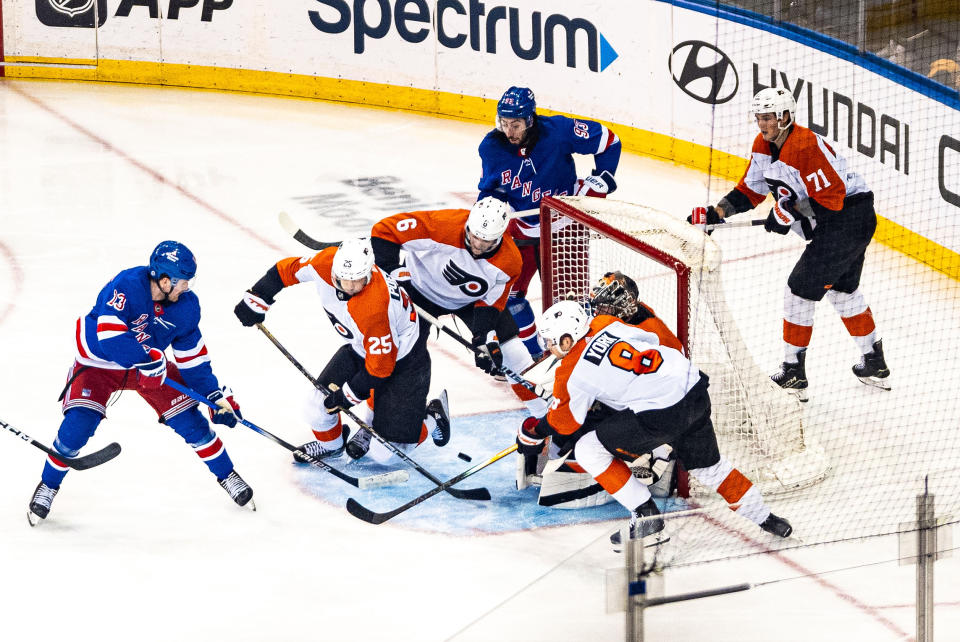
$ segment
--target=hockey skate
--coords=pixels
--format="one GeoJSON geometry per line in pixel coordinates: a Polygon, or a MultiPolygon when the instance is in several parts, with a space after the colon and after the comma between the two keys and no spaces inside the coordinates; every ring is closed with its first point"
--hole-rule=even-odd
{"type": "Polygon", "coordinates": [[[874,343],[872,352],[862,356],[860,363],[852,367],[852,371],[862,383],[868,385],[886,390],[890,390],[889,383],[885,380],[890,376],[890,371],[885,362],[882,346],[882,339],[874,343]]]}
{"type": "Polygon", "coordinates": [[[770,513],[764,522],[759,525],[761,529],[776,536],[784,538],[789,537],[792,532],[792,526],[787,520],[770,513]]]}
{"type": "Polygon", "coordinates": [[[293,453],[294,460],[299,463],[310,463],[310,459],[308,459],[301,454],[302,452],[315,460],[319,460],[329,458],[337,458],[343,454],[349,431],[349,426],[343,426],[343,437],[338,447],[330,447],[329,443],[322,442],[317,440],[305,443],[298,450],[293,453]]]}
{"type": "Polygon", "coordinates": [[[435,419],[436,425],[431,434],[433,441],[437,447],[443,447],[449,442],[451,434],[449,415],[449,409],[447,391],[443,390],[438,398],[431,400],[426,407],[427,414],[435,419]]]}
{"type": "Polygon", "coordinates": [[[256,507],[252,499],[253,490],[235,471],[231,471],[227,477],[218,481],[221,487],[228,493],[235,503],[242,507],[255,511],[256,507]]]}
{"type": "Polygon", "coordinates": [[[52,488],[48,486],[41,481],[36,488],[29,505],[29,509],[27,515],[30,525],[34,527],[44,520],[48,515],[54,498],[58,492],[60,488],[52,488]]]}
{"type": "Polygon", "coordinates": [[[665,526],[659,509],[652,497],[632,511],[629,529],[622,529],[615,532],[609,537],[615,553],[619,553],[623,550],[622,541],[622,531],[627,531],[628,539],[642,539],[644,547],[656,546],[670,540],[661,536],[665,526]],[[656,519],[641,520],[640,518],[651,517],[656,517],[656,519]]]}
{"type": "Polygon", "coordinates": [[[804,349],[797,354],[798,362],[794,363],[783,362],[779,372],[771,376],[771,380],[783,389],[796,395],[801,402],[805,402],[808,400],[807,391],[808,383],[805,372],[805,362],[806,350],[804,349]]]}
{"type": "Polygon", "coordinates": [[[347,455],[352,459],[356,460],[362,458],[367,454],[372,436],[371,432],[361,427],[352,438],[347,442],[345,447],[347,455]]]}

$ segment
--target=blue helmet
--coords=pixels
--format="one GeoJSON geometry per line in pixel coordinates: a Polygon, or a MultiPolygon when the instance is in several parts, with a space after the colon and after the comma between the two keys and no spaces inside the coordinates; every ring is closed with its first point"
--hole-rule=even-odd
{"type": "Polygon", "coordinates": [[[497,105],[497,114],[498,118],[522,118],[526,120],[527,128],[533,125],[536,109],[536,103],[534,94],[532,90],[528,88],[512,86],[503,95],[497,105]]]}
{"type": "Polygon", "coordinates": [[[149,266],[151,279],[159,280],[165,275],[176,281],[184,279],[190,280],[196,275],[197,265],[194,255],[185,245],[175,241],[163,241],[156,246],[150,257],[149,266]]]}

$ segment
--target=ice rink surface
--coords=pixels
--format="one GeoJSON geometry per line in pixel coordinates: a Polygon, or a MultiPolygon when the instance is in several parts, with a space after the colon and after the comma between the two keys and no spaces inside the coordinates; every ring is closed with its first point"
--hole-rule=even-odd
{"type": "MultiPolygon", "coordinates": [[[[342,506],[349,495],[376,510],[387,510],[430,488],[413,470],[406,487],[358,492],[323,472],[293,465],[288,452],[244,427],[218,429],[240,474],[254,487],[257,513],[236,508],[188,448],[130,391],[115,403],[85,452],[118,440],[123,454],[98,469],[70,472],[46,522],[31,530],[24,513],[43,466],[43,454],[9,434],[0,438],[0,640],[71,641],[504,640],[622,640],[624,616],[604,613],[604,575],[621,564],[606,541],[626,513],[614,506],[552,514],[535,506],[535,494],[512,491],[513,460],[500,461],[462,484],[489,487],[495,498],[485,506],[439,495],[385,525],[371,526],[351,517],[342,506]]],[[[293,99],[120,85],[3,80],[0,94],[0,418],[49,445],[61,420],[57,397],[73,357],[74,319],[89,310],[101,286],[122,268],[144,264],[156,243],[169,237],[186,243],[198,256],[204,338],[220,381],[232,386],[247,418],[295,444],[311,437],[299,414],[310,385],[257,331],[240,326],[231,311],[243,292],[278,258],[307,253],[277,224],[277,212],[290,208],[311,234],[333,240],[363,233],[379,218],[400,211],[470,204],[480,169],[475,147],[489,127],[418,115],[293,99]]],[[[875,642],[914,639],[915,567],[896,565],[897,542],[890,536],[666,570],[667,594],[752,582],[750,591],[650,609],[646,615],[647,640],[700,641],[837,640],[875,642]]],[[[463,348],[445,337],[431,341],[434,392],[447,388],[454,418],[452,443],[442,451],[426,443],[413,456],[444,480],[469,466],[455,455],[465,451],[477,462],[511,444],[521,408],[508,391],[477,370],[463,348]]],[[[867,261],[898,268],[885,282],[897,294],[870,301],[889,338],[888,359],[907,373],[909,336],[925,328],[898,326],[897,306],[924,306],[931,325],[957,329],[958,285],[876,244],[867,261]]],[[[698,172],[626,154],[619,165],[617,198],[679,213],[723,193],[698,172]]],[[[752,255],[732,237],[724,242],[725,264],[756,281],[748,296],[769,298],[766,317],[756,320],[760,364],[776,365],[783,280],[799,251],[796,242],[769,242],[763,256],[752,255]]],[[[266,319],[271,331],[315,374],[339,343],[309,287],[285,291],[266,319]]],[[[887,403],[894,426],[932,401],[877,397],[854,381],[831,382],[822,359],[809,412],[852,418],[887,403]]],[[[960,640],[960,564],[955,556],[936,564],[937,641],[960,640]]],[[[855,358],[835,326],[816,335],[821,354],[843,345],[842,364],[855,358]]],[[[872,491],[840,467],[831,478],[848,487],[850,507],[872,491]]],[[[796,526],[816,517],[817,503],[785,503],[796,526]]],[[[930,373],[930,394],[955,394],[955,378],[930,373]]],[[[942,348],[957,355],[956,331],[942,348]]]]}

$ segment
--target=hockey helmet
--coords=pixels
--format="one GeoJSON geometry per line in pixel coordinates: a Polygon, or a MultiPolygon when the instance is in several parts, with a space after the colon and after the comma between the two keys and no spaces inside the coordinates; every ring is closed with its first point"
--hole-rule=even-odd
{"type": "Polygon", "coordinates": [[[779,124],[781,130],[793,124],[795,119],[794,115],[796,111],[796,102],[791,92],[783,88],[770,87],[761,90],[754,96],[751,102],[750,112],[751,116],[766,113],[774,113],[779,121],[782,117],[787,110],[790,114],[789,122],[779,124]]]}
{"type": "Polygon", "coordinates": [[[555,304],[544,311],[537,323],[540,335],[546,340],[559,348],[563,337],[568,335],[575,342],[587,334],[590,324],[590,316],[579,303],[569,300],[564,300],[555,304]]]}
{"type": "Polygon", "coordinates": [[[484,241],[491,242],[499,241],[506,230],[510,219],[510,207],[506,202],[491,196],[478,200],[472,207],[465,226],[465,232],[471,234],[484,241]]]}
{"type": "Polygon", "coordinates": [[[591,314],[605,314],[618,317],[623,320],[629,320],[635,315],[638,309],[638,302],[639,290],[635,281],[621,272],[617,271],[604,274],[597,286],[591,293],[589,304],[591,314]]]}
{"type": "Polygon", "coordinates": [[[536,103],[534,94],[531,89],[523,87],[511,86],[503,95],[499,101],[497,107],[497,123],[499,128],[500,118],[521,118],[525,120],[527,127],[533,126],[536,109],[536,103]]]}
{"type": "Polygon", "coordinates": [[[339,246],[333,258],[332,275],[339,289],[339,280],[357,280],[364,279],[368,284],[374,263],[374,254],[369,237],[356,238],[344,240],[339,246]]]}
{"type": "Polygon", "coordinates": [[[158,281],[165,276],[169,277],[173,285],[182,280],[190,280],[196,275],[197,265],[194,255],[185,245],[175,241],[163,241],[157,245],[150,256],[149,267],[151,278],[158,281]]]}

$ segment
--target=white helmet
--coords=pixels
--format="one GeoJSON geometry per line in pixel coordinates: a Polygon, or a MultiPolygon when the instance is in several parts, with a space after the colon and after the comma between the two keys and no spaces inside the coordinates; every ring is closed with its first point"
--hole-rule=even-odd
{"type": "Polygon", "coordinates": [[[335,280],[354,280],[365,279],[369,282],[374,260],[374,254],[369,237],[358,238],[343,240],[334,255],[332,271],[335,280]]]}
{"type": "Polygon", "coordinates": [[[778,88],[772,87],[763,89],[752,98],[750,111],[751,115],[767,113],[774,113],[778,119],[782,118],[785,111],[789,111],[790,115],[790,122],[781,125],[781,129],[795,121],[796,102],[791,92],[783,88],[778,88]]]}
{"type": "Polygon", "coordinates": [[[466,223],[466,231],[480,239],[488,242],[500,240],[505,232],[509,222],[510,206],[505,202],[493,197],[488,196],[476,202],[472,207],[466,223]]]}
{"type": "Polygon", "coordinates": [[[575,342],[584,336],[589,329],[590,321],[590,316],[579,303],[571,300],[564,300],[555,304],[544,311],[537,323],[539,332],[541,336],[559,347],[562,338],[567,334],[575,342]]]}

